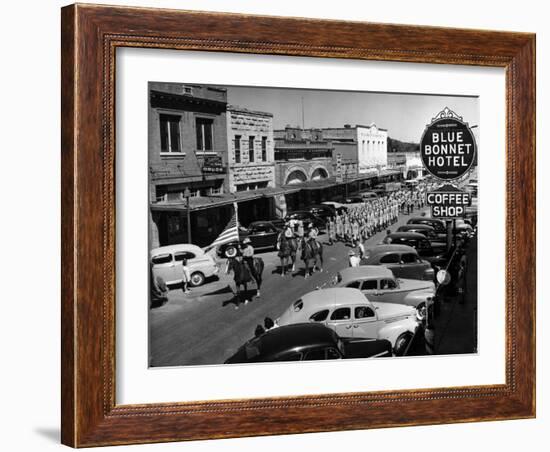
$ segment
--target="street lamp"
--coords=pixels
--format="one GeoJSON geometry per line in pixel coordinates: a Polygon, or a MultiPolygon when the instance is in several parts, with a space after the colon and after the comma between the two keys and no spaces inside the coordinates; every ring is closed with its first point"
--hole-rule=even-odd
{"type": "Polygon", "coordinates": [[[187,210],[186,208],[187,222],[187,233],[188,243],[190,244],[192,243],[191,234],[191,227],[190,206],[190,199],[191,193],[188,187],[186,187],[183,194],[186,200],[186,204],[187,210]]]}

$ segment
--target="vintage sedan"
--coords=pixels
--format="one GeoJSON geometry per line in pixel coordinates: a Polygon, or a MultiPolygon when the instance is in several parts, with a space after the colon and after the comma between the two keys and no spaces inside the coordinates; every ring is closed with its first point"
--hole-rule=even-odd
{"type": "Polygon", "coordinates": [[[338,273],[335,279],[335,287],[345,287],[359,289],[371,302],[390,303],[397,303],[415,307],[421,314],[423,318],[425,316],[426,308],[434,301],[435,295],[435,282],[419,280],[396,278],[393,274],[391,270],[383,266],[377,266],[365,265],[363,266],[346,268],[338,273]]]}
{"type": "Polygon", "coordinates": [[[303,222],[305,227],[307,227],[307,224],[311,223],[320,230],[325,228],[325,221],[318,216],[306,210],[301,210],[288,213],[285,219],[286,221],[295,220],[299,220],[303,222]]]}
{"type": "Polygon", "coordinates": [[[436,233],[442,237],[442,238],[446,237],[447,233],[447,229],[446,222],[440,219],[428,217],[413,217],[408,220],[407,224],[425,224],[433,227],[436,233]]]}
{"type": "Polygon", "coordinates": [[[218,246],[218,255],[228,258],[232,258],[236,256],[240,253],[240,248],[242,241],[246,238],[250,239],[251,244],[255,251],[270,250],[276,249],[278,236],[281,230],[274,225],[271,221],[257,221],[250,223],[249,228],[240,228],[239,233],[240,242],[234,241],[218,246]]]}
{"type": "Polygon", "coordinates": [[[420,233],[410,232],[397,232],[386,235],[382,243],[385,244],[401,244],[410,246],[416,249],[420,257],[433,264],[441,266],[445,264],[450,257],[445,243],[441,242],[432,242],[424,235],[420,233]]]}
{"type": "Polygon", "coordinates": [[[406,245],[390,244],[382,244],[373,247],[367,248],[364,256],[360,263],[363,265],[382,265],[390,269],[396,277],[401,278],[415,279],[433,281],[434,279],[434,271],[431,265],[428,261],[422,259],[414,248],[406,245]]]}
{"type": "Polygon", "coordinates": [[[406,224],[398,227],[397,232],[411,232],[423,234],[428,240],[433,241],[441,242],[438,235],[433,227],[429,225],[425,224],[406,224]]]}
{"type": "Polygon", "coordinates": [[[326,205],[320,204],[318,205],[314,205],[310,206],[307,210],[314,215],[324,220],[325,221],[329,218],[335,216],[337,212],[335,207],[331,205],[326,205]]]}
{"type": "Polygon", "coordinates": [[[190,244],[176,244],[152,249],[150,252],[150,259],[152,267],[152,272],[154,277],[160,276],[168,285],[180,284],[183,280],[182,260],[187,259],[190,270],[190,286],[200,286],[209,278],[219,273],[219,266],[211,256],[203,251],[200,247],[190,244]]]}
{"type": "Polygon", "coordinates": [[[269,362],[294,361],[302,361],[363,358],[388,357],[392,355],[392,347],[389,341],[366,338],[342,338],[334,331],[321,324],[315,323],[302,323],[289,325],[271,329],[259,336],[251,339],[238,349],[236,353],[226,360],[225,364],[269,362]]]}
{"type": "Polygon", "coordinates": [[[334,330],[339,336],[384,339],[390,342],[396,355],[401,355],[405,352],[419,325],[422,314],[413,307],[400,304],[372,302],[358,289],[346,288],[330,288],[315,290],[304,295],[293,303],[289,307],[275,322],[278,326],[309,322],[321,323],[334,330]]]}

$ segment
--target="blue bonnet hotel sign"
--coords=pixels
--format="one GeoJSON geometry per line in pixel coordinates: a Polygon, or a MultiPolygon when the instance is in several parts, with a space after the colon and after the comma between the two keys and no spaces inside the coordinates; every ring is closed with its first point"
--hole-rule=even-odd
{"type": "Polygon", "coordinates": [[[420,151],[422,162],[427,171],[437,178],[446,181],[458,179],[471,169],[474,162],[477,149],[474,135],[469,126],[461,117],[446,106],[432,121],[425,129],[420,142],[420,151]]]}

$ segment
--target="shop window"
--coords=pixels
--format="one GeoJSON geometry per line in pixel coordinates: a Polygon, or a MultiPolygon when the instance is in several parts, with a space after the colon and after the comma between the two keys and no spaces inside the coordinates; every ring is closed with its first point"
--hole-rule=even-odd
{"type": "Polygon", "coordinates": [[[181,117],[176,115],[159,114],[160,128],[161,152],[181,152],[180,137],[180,123],[181,117]]]}
{"type": "Polygon", "coordinates": [[[254,152],[254,141],[255,137],[254,136],[250,136],[249,139],[249,162],[254,162],[254,157],[255,159],[254,152]]]}
{"type": "Polygon", "coordinates": [[[236,135],[234,140],[235,154],[235,163],[240,163],[241,161],[241,137],[240,135],[236,135]]]}
{"type": "Polygon", "coordinates": [[[213,148],[213,120],[205,118],[196,118],[196,128],[197,150],[202,151],[211,151],[213,148]]]}

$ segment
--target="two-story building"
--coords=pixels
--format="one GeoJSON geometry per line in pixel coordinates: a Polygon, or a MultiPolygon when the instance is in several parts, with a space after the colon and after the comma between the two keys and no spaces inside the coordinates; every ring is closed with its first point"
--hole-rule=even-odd
{"type": "Polygon", "coordinates": [[[276,216],[282,192],[274,190],[275,184],[273,117],[272,113],[251,110],[238,106],[228,105],[227,110],[228,176],[229,193],[237,193],[242,197],[252,197],[253,193],[263,195],[244,200],[239,205],[239,220],[241,224],[247,224],[254,220],[269,219],[276,216]]]}
{"type": "Polygon", "coordinates": [[[199,243],[207,241],[209,237],[217,232],[221,219],[218,212],[198,208],[198,206],[210,197],[220,195],[227,191],[227,121],[226,116],[227,94],[225,89],[210,86],[169,83],[150,82],[149,87],[148,148],[149,154],[150,237],[151,247],[168,244],[186,242],[188,238],[186,194],[190,199],[190,213],[191,227],[195,232],[192,242],[199,243]]]}

